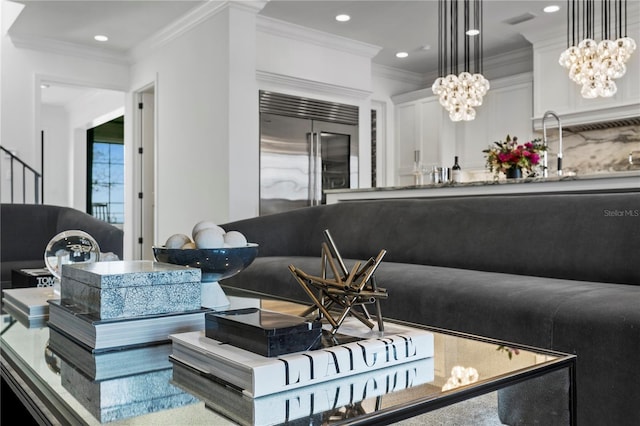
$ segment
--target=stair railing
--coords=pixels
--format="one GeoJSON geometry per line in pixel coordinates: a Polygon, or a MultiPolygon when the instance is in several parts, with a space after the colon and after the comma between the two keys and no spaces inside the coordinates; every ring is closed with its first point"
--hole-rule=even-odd
{"type": "Polygon", "coordinates": [[[40,203],[40,182],[42,175],[11,152],[0,145],[0,149],[9,156],[10,162],[10,169],[11,203],[14,203],[14,163],[18,162],[22,169],[22,197],[23,203],[26,203],[26,183],[27,171],[32,174],[34,181],[34,203],[36,204],[40,203]]]}

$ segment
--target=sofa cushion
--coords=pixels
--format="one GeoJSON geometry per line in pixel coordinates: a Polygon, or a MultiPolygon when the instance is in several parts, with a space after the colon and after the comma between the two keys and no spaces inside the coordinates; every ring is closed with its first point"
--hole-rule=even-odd
{"type": "Polygon", "coordinates": [[[329,229],[343,257],[366,260],[383,248],[388,251],[384,261],[428,265],[535,276],[640,285],[640,270],[628,257],[640,254],[640,192],[629,193],[561,194],[461,197],[365,201],[355,201],[308,208],[235,222],[224,226],[226,230],[234,229],[244,233],[249,240],[260,244],[259,256],[319,256],[324,229],[329,229]]]}

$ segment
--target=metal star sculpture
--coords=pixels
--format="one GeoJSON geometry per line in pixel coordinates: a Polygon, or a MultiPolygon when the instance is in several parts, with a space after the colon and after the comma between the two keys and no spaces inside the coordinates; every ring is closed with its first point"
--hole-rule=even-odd
{"type": "Polygon", "coordinates": [[[375,326],[365,305],[374,304],[376,311],[376,315],[379,331],[385,331],[381,313],[380,299],[387,299],[387,290],[377,286],[374,274],[387,250],[381,250],[377,257],[371,258],[363,265],[359,261],[354,264],[349,272],[328,230],[324,230],[324,234],[326,241],[322,243],[321,266],[321,276],[313,276],[292,265],[289,266],[290,271],[312,301],[314,305],[303,314],[304,317],[317,310],[320,318],[325,318],[332,326],[331,335],[335,335],[347,316],[352,315],[371,329],[375,326]],[[333,278],[326,277],[330,269],[333,278]],[[354,310],[356,306],[361,307],[362,312],[354,310]]]}

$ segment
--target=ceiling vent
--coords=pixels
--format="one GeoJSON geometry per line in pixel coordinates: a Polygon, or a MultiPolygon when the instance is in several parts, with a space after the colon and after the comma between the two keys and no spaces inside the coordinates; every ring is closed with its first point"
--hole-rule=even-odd
{"type": "Polygon", "coordinates": [[[527,12],[527,13],[514,17],[511,18],[504,21],[503,22],[509,25],[517,25],[533,19],[537,16],[532,14],[527,12]]]}

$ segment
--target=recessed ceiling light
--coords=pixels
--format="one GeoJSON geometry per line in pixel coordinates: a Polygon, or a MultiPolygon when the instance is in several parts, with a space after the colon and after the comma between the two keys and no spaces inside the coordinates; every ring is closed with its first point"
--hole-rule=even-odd
{"type": "Polygon", "coordinates": [[[346,22],[350,20],[351,18],[349,15],[345,14],[340,14],[336,16],[335,19],[340,22],[346,22]]]}
{"type": "Polygon", "coordinates": [[[41,83],[40,87],[43,89],[49,88],[50,86],[49,84],[45,83],[41,83]]]}
{"type": "Polygon", "coordinates": [[[556,5],[551,5],[546,7],[542,10],[546,13],[552,13],[556,12],[560,10],[560,6],[556,5]]]}
{"type": "Polygon", "coordinates": [[[396,55],[397,58],[404,58],[408,57],[408,53],[406,52],[397,52],[396,55]]]}
{"type": "Polygon", "coordinates": [[[105,42],[109,40],[108,36],[104,35],[95,35],[94,38],[97,41],[101,42],[105,42]]]}
{"type": "Polygon", "coordinates": [[[466,32],[466,35],[471,36],[475,36],[479,34],[480,32],[479,30],[475,29],[471,29],[466,32]]]}

